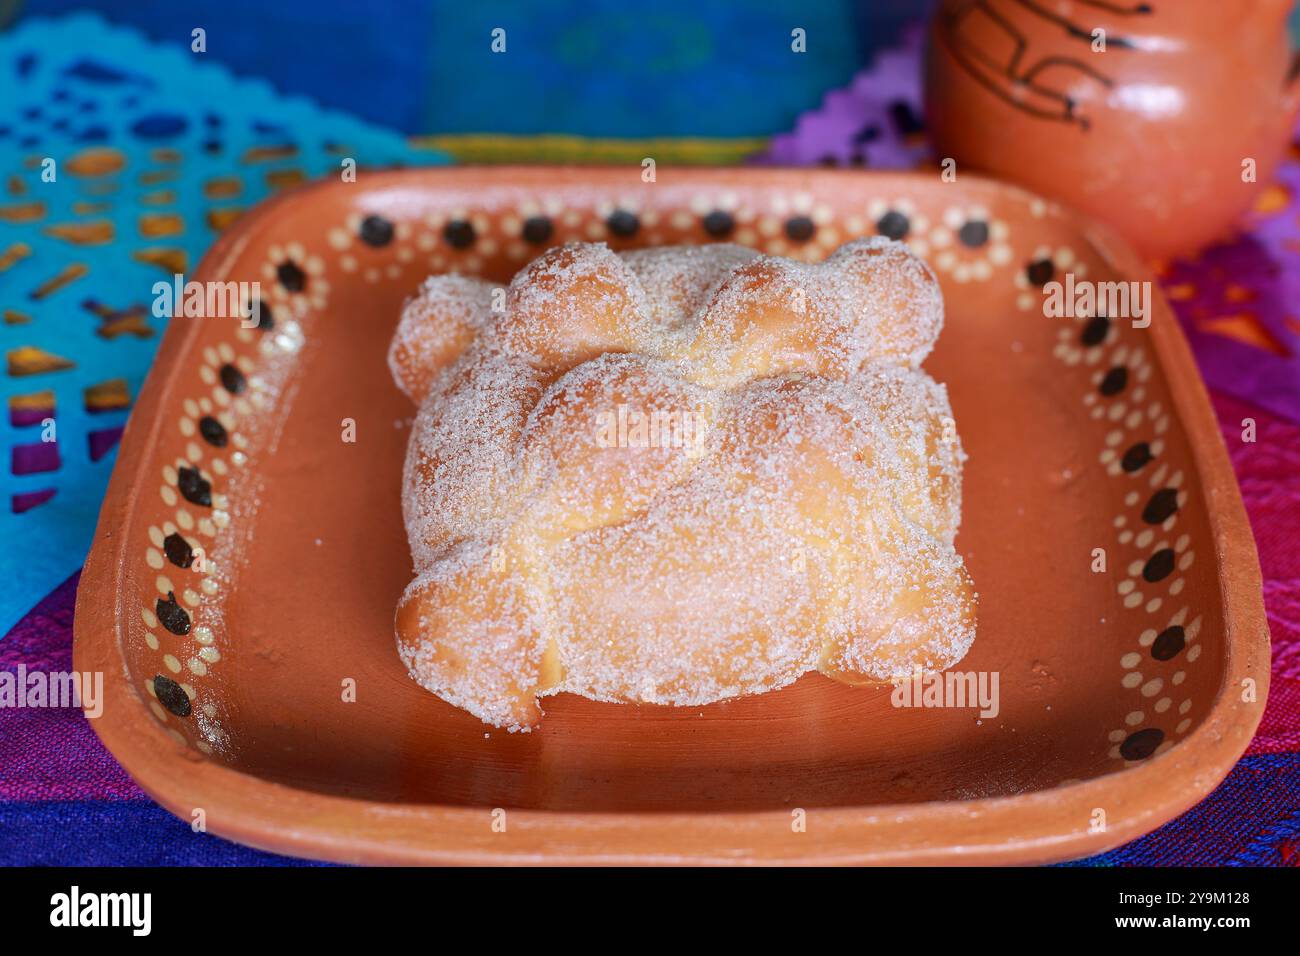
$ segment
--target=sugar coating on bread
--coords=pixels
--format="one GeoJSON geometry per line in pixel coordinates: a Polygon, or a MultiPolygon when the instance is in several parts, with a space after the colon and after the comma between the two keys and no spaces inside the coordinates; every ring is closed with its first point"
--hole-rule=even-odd
{"type": "Polygon", "coordinates": [[[417,404],[421,403],[437,373],[454,362],[487,325],[492,305],[492,287],[478,280],[454,274],[427,278],[418,295],[406,304],[390,349],[389,364],[397,385],[417,404]]]}
{"type": "Polygon", "coordinates": [[[847,683],[873,683],[954,665],[975,638],[975,594],[953,542],[960,521],[961,449],[945,388],[918,369],[942,328],[942,297],[929,267],[898,243],[876,237],[848,243],[819,265],[802,264],[726,244],[613,252],[602,244],[574,244],[549,250],[515,276],[497,310],[490,283],[455,275],[430,278],[405,308],[389,357],[395,380],[420,405],[405,465],[403,503],[416,574],[398,606],[398,649],[414,680],[493,726],[526,731],[542,717],[538,698],[567,691],[598,700],[694,706],[778,688],[813,670],[847,683]]]}

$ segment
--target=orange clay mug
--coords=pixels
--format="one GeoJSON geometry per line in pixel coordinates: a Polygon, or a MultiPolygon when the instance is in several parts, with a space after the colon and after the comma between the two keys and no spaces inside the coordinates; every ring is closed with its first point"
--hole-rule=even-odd
{"type": "Polygon", "coordinates": [[[1149,0],[943,0],[932,24],[926,69],[926,104],[937,153],[963,167],[997,175],[1064,202],[1114,227],[1143,253],[1154,258],[1188,254],[1225,235],[1233,221],[1248,208],[1275,169],[1285,149],[1300,100],[1285,24],[1294,0],[1149,0]]]}

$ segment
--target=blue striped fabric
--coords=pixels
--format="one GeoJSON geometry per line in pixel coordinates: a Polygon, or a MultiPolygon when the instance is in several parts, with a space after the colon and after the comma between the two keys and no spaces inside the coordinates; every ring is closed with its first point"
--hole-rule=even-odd
{"type": "Polygon", "coordinates": [[[255,850],[208,834],[194,834],[189,825],[148,800],[123,802],[80,801],[0,804],[0,863],[8,865],[63,866],[302,866],[319,864],[255,850]]]}

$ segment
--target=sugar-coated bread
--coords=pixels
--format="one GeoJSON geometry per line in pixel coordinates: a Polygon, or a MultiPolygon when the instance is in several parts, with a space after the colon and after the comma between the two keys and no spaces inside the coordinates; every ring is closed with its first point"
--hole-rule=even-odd
{"type": "Polygon", "coordinates": [[[797,263],[726,244],[613,252],[600,243],[551,248],[517,275],[503,298],[486,282],[453,275],[430,278],[405,310],[389,356],[395,380],[420,406],[406,461],[403,502],[416,573],[397,610],[398,649],[414,680],[495,727],[526,730],[541,718],[539,697],[566,691],[605,701],[698,705],[781,687],[814,670],[846,683],[870,683],[952,666],[964,656],[975,634],[975,595],[953,541],[960,521],[962,452],[944,387],[918,369],[942,327],[942,299],[932,272],[899,243],[871,238],[848,243],[820,265],[797,263]]]}
{"type": "Polygon", "coordinates": [[[421,403],[439,372],[454,362],[487,325],[492,307],[492,286],[480,280],[456,275],[429,277],[418,295],[406,303],[389,354],[389,365],[398,386],[417,404],[421,403]]]}

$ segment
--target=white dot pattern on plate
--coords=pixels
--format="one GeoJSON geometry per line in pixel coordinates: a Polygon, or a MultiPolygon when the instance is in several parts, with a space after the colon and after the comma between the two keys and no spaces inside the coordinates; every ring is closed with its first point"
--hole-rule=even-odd
{"type": "MultiPolygon", "coordinates": [[[[1150,401],[1152,366],[1137,330],[1127,335],[1127,321],[1094,313],[1062,319],[1053,354],[1066,365],[1086,369],[1081,403],[1086,416],[1107,428],[1097,461],[1111,479],[1121,483],[1124,511],[1112,518],[1115,551],[1111,556],[1115,592],[1127,614],[1147,617],[1160,614],[1170,600],[1183,596],[1195,557],[1189,534],[1175,534],[1180,515],[1189,500],[1185,472],[1166,459],[1169,418],[1161,401],[1150,401]]],[[[1176,668],[1199,658],[1201,646],[1193,644],[1201,619],[1196,617],[1196,628],[1184,627],[1190,609],[1185,605],[1161,625],[1139,626],[1134,649],[1120,655],[1120,686],[1134,702],[1151,701],[1150,709],[1131,709],[1121,714],[1124,726],[1107,731],[1111,758],[1128,761],[1141,760],[1166,750],[1172,736],[1184,734],[1192,722],[1186,718],[1171,728],[1160,718],[1173,708],[1174,698],[1161,693],[1182,685],[1186,672],[1176,668]]],[[[1058,252],[1052,256],[1052,270],[1070,269],[1078,280],[1077,263],[1058,252]]],[[[1185,714],[1193,707],[1190,698],[1180,700],[1177,713],[1185,714]]],[[[1044,263],[1051,250],[1044,247],[1035,250],[1037,260],[1044,263]]],[[[1042,265],[1037,278],[1046,279],[1050,270],[1042,265]]],[[[1016,284],[1029,289],[1031,276],[1016,284]]]]}

